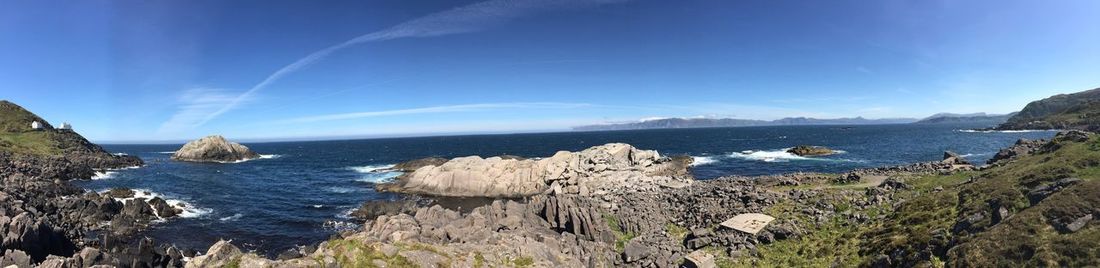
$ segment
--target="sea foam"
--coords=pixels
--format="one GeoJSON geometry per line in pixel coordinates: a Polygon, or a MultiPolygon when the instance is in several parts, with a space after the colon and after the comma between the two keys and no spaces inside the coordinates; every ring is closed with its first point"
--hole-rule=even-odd
{"type": "Polygon", "coordinates": [[[390,181],[404,173],[390,170],[395,166],[391,164],[386,165],[377,165],[357,166],[347,167],[346,169],[362,174],[362,176],[355,181],[370,183],[382,183],[390,181]]]}
{"type": "MultiPolygon", "coordinates": [[[[144,199],[147,201],[159,196],[166,201],[166,203],[173,207],[181,209],[182,211],[178,216],[182,218],[193,218],[208,214],[213,210],[197,207],[187,202],[177,199],[173,199],[167,198],[158,193],[153,192],[146,189],[132,189],[134,192],[134,196],[129,198],[113,198],[118,201],[124,202],[138,198],[144,199]]],[[[99,193],[106,193],[110,189],[101,191],[99,193]]]]}
{"type": "Polygon", "coordinates": [[[361,173],[372,173],[385,170],[391,169],[396,165],[390,164],[388,165],[377,165],[357,166],[347,167],[348,170],[350,170],[361,173]]]}
{"type": "Polygon", "coordinates": [[[819,160],[817,159],[800,156],[787,152],[788,149],[780,149],[782,150],[764,151],[759,151],[749,150],[730,154],[730,157],[748,160],[751,160],[767,162],[786,162],[798,160],[819,160]]]}
{"type": "Polygon", "coordinates": [[[693,159],[692,166],[698,166],[714,164],[715,163],[719,161],[713,156],[692,156],[693,159]]]}

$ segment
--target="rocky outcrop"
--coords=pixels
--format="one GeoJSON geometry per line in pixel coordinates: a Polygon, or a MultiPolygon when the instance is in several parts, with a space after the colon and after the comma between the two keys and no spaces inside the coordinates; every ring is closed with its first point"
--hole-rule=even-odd
{"type": "Polygon", "coordinates": [[[224,163],[255,159],[261,156],[245,146],[227,140],[223,137],[218,135],[212,135],[200,139],[189,142],[184,145],[171,156],[172,160],[195,162],[217,162],[224,163]]]}
{"type": "Polygon", "coordinates": [[[1013,146],[999,150],[987,163],[990,165],[996,165],[1005,163],[1012,159],[1023,156],[1029,155],[1039,150],[1044,144],[1049,142],[1046,140],[1039,140],[1019,139],[1013,146]]]}
{"type": "Polygon", "coordinates": [[[830,155],[835,153],[835,151],[826,147],[818,146],[801,145],[787,150],[787,152],[795,155],[802,156],[821,156],[830,155]]]}
{"type": "Polygon", "coordinates": [[[956,153],[949,151],[945,151],[942,162],[947,164],[956,165],[971,165],[971,163],[962,156],[956,153]]]}
{"type": "Polygon", "coordinates": [[[420,166],[414,170],[399,177],[392,183],[378,185],[379,190],[429,195],[481,197],[523,197],[546,193],[571,193],[586,196],[598,192],[633,190],[640,188],[667,187],[677,188],[686,186],[693,181],[687,171],[690,162],[687,158],[664,158],[654,151],[640,150],[626,144],[608,144],[590,148],[580,152],[559,152],[552,157],[537,159],[524,159],[497,157],[483,158],[475,156],[455,158],[445,162],[437,161],[420,165],[403,164],[402,166],[420,166]]]}

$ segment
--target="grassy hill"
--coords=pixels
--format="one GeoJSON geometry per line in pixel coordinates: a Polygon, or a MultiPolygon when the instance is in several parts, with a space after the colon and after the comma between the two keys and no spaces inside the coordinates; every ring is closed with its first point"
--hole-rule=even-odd
{"type": "Polygon", "coordinates": [[[899,174],[890,177],[909,185],[908,189],[890,192],[896,201],[857,210],[856,205],[881,190],[876,187],[864,188],[841,184],[799,186],[805,188],[824,188],[817,199],[808,202],[832,204],[839,213],[824,221],[813,221],[813,214],[803,214],[804,205],[768,212],[783,220],[802,221],[806,232],[796,239],[758,246],[755,254],[741,257],[738,261],[721,267],[751,267],[764,266],[787,267],[1034,267],[1038,266],[1089,267],[1100,266],[1100,212],[1100,135],[1088,134],[1085,136],[1060,136],[1036,153],[980,171],[965,171],[947,174],[899,174]],[[865,214],[872,219],[864,223],[854,223],[847,215],[865,214]]]}
{"type": "Polygon", "coordinates": [[[1023,110],[998,127],[1003,130],[1024,129],[1076,129],[1094,131],[1100,130],[1100,92],[1100,88],[1071,94],[1062,94],[1029,103],[1023,110]]]}
{"type": "Polygon", "coordinates": [[[23,108],[4,99],[0,104],[0,152],[5,152],[15,154],[40,155],[51,155],[55,156],[65,154],[108,154],[102,148],[88,141],[78,134],[70,130],[63,130],[55,129],[42,118],[23,108]],[[31,128],[31,122],[35,121],[45,124],[43,128],[36,130],[31,128]]]}

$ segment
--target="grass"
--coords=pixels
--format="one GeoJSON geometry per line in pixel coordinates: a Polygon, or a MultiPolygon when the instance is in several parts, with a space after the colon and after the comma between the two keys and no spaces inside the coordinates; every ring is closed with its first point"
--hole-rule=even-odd
{"type": "MultiPolygon", "coordinates": [[[[736,259],[731,259],[725,252],[715,251],[709,251],[715,255],[719,267],[853,267],[859,264],[860,258],[859,251],[860,239],[859,235],[866,229],[858,225],[850,224],[837,213],[822,225],[810,224],[804,224],[800,226],[806,230],[802,235],[791,239],[776,241],[770,244],[758,245],[756,254],[752,256],[745,255],[736,259]]],[[[777,220],[771,224],[783,222],[815,222],[809,216],[801,213],[802,205],[790,200],[784,200],[765,210],[770,215],[778,215],[777,220]]],[[[820,197],[820,201],[827,202],[840,211],[850,210],[851,206],[842,198],[820,197]]],[[[835,189],[829,189],[830,196],[842,196],[846,194],[855,194],[855,192],[835,189]]],[[[808,203],[814,203],[818,200],[812,200],[808,203]]]]}
{"type": "Polygon", "coordinates": [[[670,222],[665,225],[665,229],[668,234],[677,241],[683,241],[690,232],[687,228],[678,225],[670,222]]]}
{"type": "Polygon", "coordinates": [[[43,131],[29,131],[27,132],[0,132],[0,151],[4,151],[16,154],[43,155],[56,155],[62,153],[56,141],[50,137],[50,133],[43,131]]]}
{"type": "Polygon", "coordinates": [[[225,268],[239,268],[240,266],[241,259],[240,256],[229,261],[224,267],[225,268]]]}
{"type": "Polygon", "coordinates": [[[619,219],[613,214],[604,213],[602,216],[605,221],[616,237],[615,246],[616,251],[620,253],[624,251],[626,243],[632,239],[637,236],[632,232],[622,230],[619,219]]]}
{"type": "Polygon", "coordinates": [[[1100,148],[1100,139],[1095,136],[1085,143],[1061,141],[1056,151],[1019,158],[1006,165],[981,172],[964,172],[950,175],[921,177],[909,181],[916,189],[903,196],[907,200],[863,237],[865,241],[863,253],[868,259],[879,252],[889,252],[903,263],[920,264],[924,266],[1095,266],[1100,264],[1100,253],[1093,249],[1100,247],[1100,229],[1087,227],[1072,233],[1061,233],[1052,226],[1057,222],[1068,222],[1093,212],[1093,208],[1100,207],[1100,148]],[[1028,191],[1067,177],[1076,177],[1086,181],[1056,193],[1033,205],[1025,196],[1028,191]],[[995,206],[1004,207],[1010,215],[998,223],[991,220],[995,206]],[[974,222],[970,227],[954,227],[970,215],[985,215],[982,219],[974,222]],[[936,187],[943,187],[943,192],[930,191],[936,187]],[[973,182],[965,183],[973,177],[973,182]]]}
{"type": "Polygon", "coordinates": [[[380,260],[385,263],[385,267],[419,267],[406,258],[398,254],[391,257],[386,256],[381,252],[370,246],[354,240],[337,239],[328,241],[327,248],[336,252],[335,256],[340,267],[376,267],[374,260],[380,260]]]}
{"type": "Polygon", "coordinates": [[[515,267],[528,267],[533,265],[535,260],[531,257],[527,256],[521,256],[523,257],[518,257],[512,260],[512,265],[515,267]]]}
{"type": "Polygon", "coordinates": [[[475,252],[474,257],[474,267],[477,268],[485,267],[486,258],[483,256],[481,252],[475,252]]]}

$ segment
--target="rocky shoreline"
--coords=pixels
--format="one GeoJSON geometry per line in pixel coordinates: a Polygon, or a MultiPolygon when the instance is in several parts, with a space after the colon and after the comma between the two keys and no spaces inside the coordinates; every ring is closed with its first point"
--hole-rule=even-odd
{"type": "MultiPolygon", "coordinates": [[[[908,189],[908,185],[897,179],[871,181],[871,177],[901,174],[943,174],[961,171],[956,159],[894,167],[860,170],[845,174],[794,174],[758,177],[727,177],[702,181],[687,181],[672,188],[666,181],[634,180],[625,184],[606,174],[644,170],[653,163],[667,163],[673,158],[665,158],[624,145],[612,144],[592,148],[578,155],[601,157],[582,157],[569,168],[551,174],[569,174],[566,185],[575,187],[553,187],[558,180],[531,180],[547,186],[534,194],[511,200],[495,200],[467,211],[444,207],[438,202],[417,198],[400,202],[373,202],[366,204],[357,212],[365,222],[362,231],[343,233],[339,238],[272,260],[236,249],[231,243],[219,243],[187,266],[204,267],[233,264],[250,267],[435,267],[439,266],[460,267],[532,266],[539,267],[675,267],[695,264],[687,260],[689,255],[702,253],[701,268],[713,263],[715,253],[729,256],[752,255],[757,247],[800,236],[806,223],[784,216],[756,235],[718,226],[733,216],[746,213],[775,213],[776,209],[795,205],[804,209],[793,213],[809,216],[809,224],[821,224],[840,214],[854,224],[874,220],[867,214],[838,212],[833,205],[819,202],[821,197],[836,198],[861,209],[895,203],[893,192],[908,189]],[[797,189],[798,185],[874,183],[864,190],[829,195],[813,188],[797,189]],[[594,178],[607,179],[618,182],[616,190],[604,187],[582,192],[580,185],[594,178]],[[643,161],[626,161],[625,155],[642,156],[643,161]],[[784,187],[794,187],[787,191],[775,191],[784,187]],[[576,163],[605,163],[588,166],[576,163]]],[[[457,158],[418,160],[402,164],[404,171],[412,171],[405,178],[454,177],[440,174],[439,166],[462,164],[475,166],[463,171],[495,174],[516,174],[481,168],[479,161],[494,162],[493,167],[515,168],[516,163],[500,164],[505,158],[457,158]]],[[[383,187],[398,191],[405,185],[423,191],[422,186],[400,182],[383,187]]],[[[690,161],[677,170],[661,169],[668,174],[686,174],[690,161]]],[[[452,192],[444,188],[433,188],[436,197],[452,192]]],[[[485,177],[465,173],[471,180],[485,177]]],[[[543,174],[526,170],[519,174],[543,174]]]]}
{"type": "MultiPolygon", "coordinates": [[[[813,226],[864,224],[884,219],[877,211],[894,209],[914,187],[906,180],[922,176],[947,175],[1007,165],[1016,158],[1058,150],[1059,143],[1023,140],[1001,151],[987,166],[975,167],[955,154],[945,153],[944,160],[910,165],[853,170],[840,175],[804,174],[752,177],[725,177],[709,180],[693,180],[690,175],[691,157],[668,157],[622,144],[607,144],[575,153],[563,152],[547,158],[530,159],[506,157],[411,160],[393,168],[407,173],[397,181],[380,189],[409,193],[405,201],[364,203],[353,215],[364,223],[359,231],[341,233],[327,242],[286,251],[274,259],[246,252],[229,242],[220,242],[198,255],[194,250],[159,244],[139,234],[148,223],[178,214],[178,209],[161,199],[140,199],[132,190],[118,189],[98,194],[71,186],[67,179],[88,179],[97,170],[142,165],[135,157],[113,155],[61,157],[36,157],[1,155],[0,216],[0,266],[85,267],[100,265],[123,267],[475,267],[706,267],[761,255],[761,248],[811,234],[813,226]],[[754,234],[724,226],[734,216],[749,213],[774,214],[775,220],[754,234]],[[466,180],[484,180],[457,188],[452,187],[466,180]],[[502,188],[497,181],[519,180],[527,184],[506,183],[502,188]],[[431,182],[459,177],[463,180],[437,184],[431,182]]],[[[1087,133],[1068,132],[1055,136],[1054,141],[1084,142],[1091,137],[1087,133]]],[[[901,261],[888,255],[875,261],[901,261]]],[[[1069,181],[1050,192],[1076,184],[1069,181]]],[[[751,266],[757,263],[736,263],[751,266]]]]}

